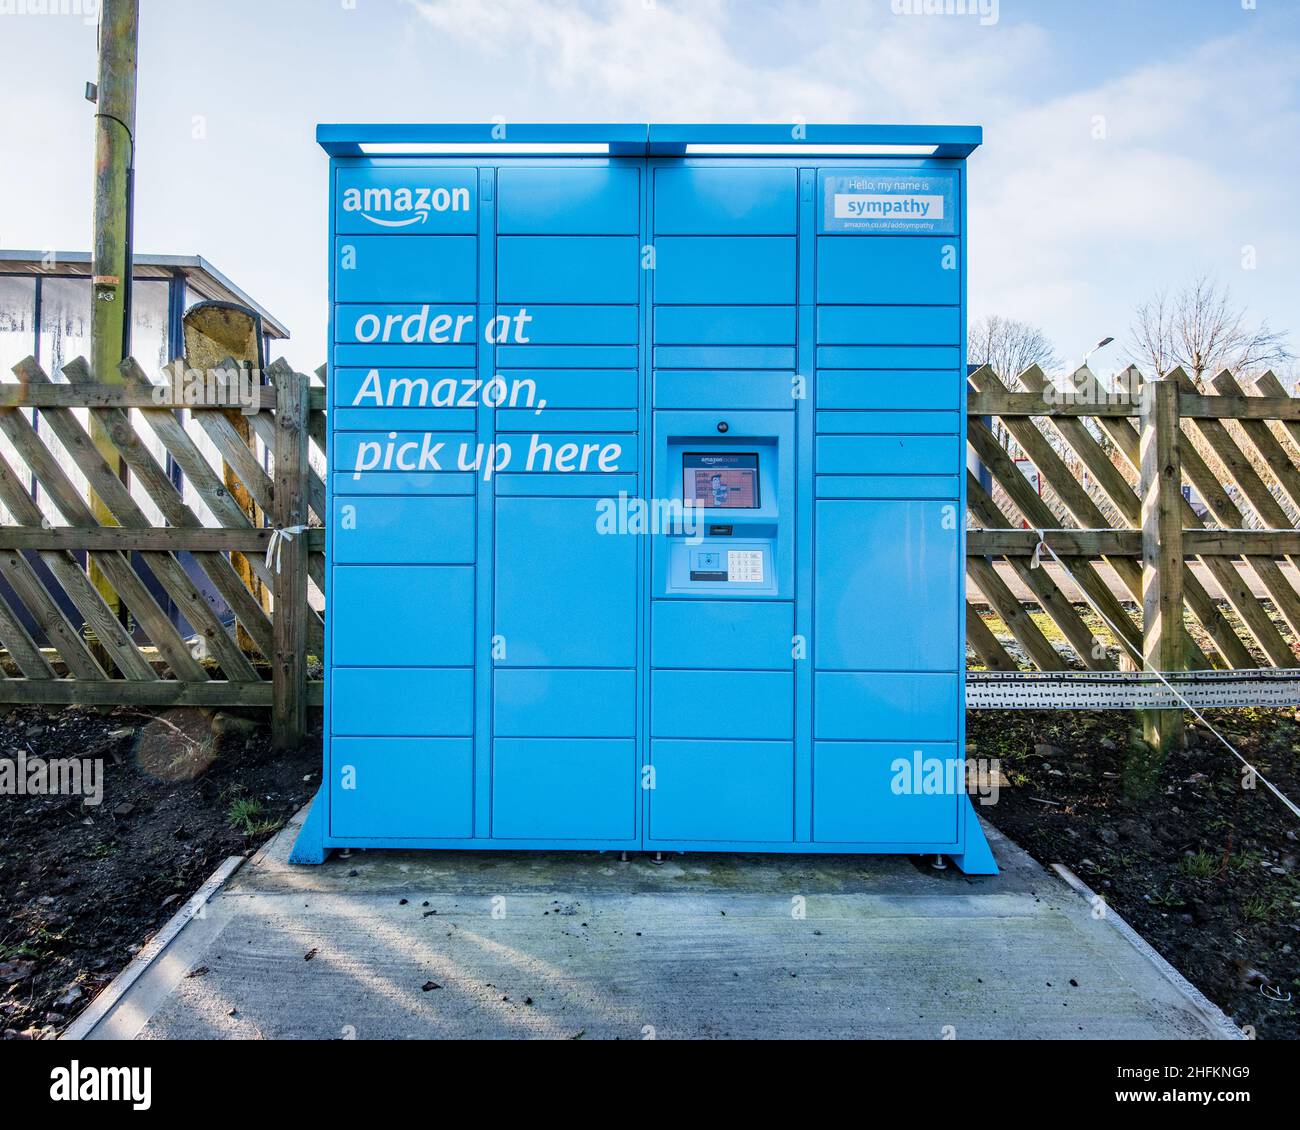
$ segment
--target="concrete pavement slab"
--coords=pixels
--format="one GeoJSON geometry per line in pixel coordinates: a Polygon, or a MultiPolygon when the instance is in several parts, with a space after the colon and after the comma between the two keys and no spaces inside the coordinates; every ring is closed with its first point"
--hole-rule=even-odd
{"type": "Polygon", "coordinates": [[[1002,875],[977,879],[904,857],[671,856],[659,867],[640,855],[623,865],[615,855],[359,852],[315,868],[286,863],[297,821],[252,860],[188,923],[89,1034],[89,1038],[920,1038],[1226,1038],[1236,1030],[1215,1009],[1187,994],[1075,891],[989,828],[1002,875]]]}

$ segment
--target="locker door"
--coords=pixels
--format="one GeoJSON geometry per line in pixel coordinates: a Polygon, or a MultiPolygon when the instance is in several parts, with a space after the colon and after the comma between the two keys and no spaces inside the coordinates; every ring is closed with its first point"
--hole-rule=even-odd
{"type": "Polygon", "coordinates": [[[816,509],[817,590],[815,655],[818,669],[863,670],[952,671],[956,669],[958,602],[956,593],[958,536],[952,504],[937,500],[821,500],[816,509]]]}
{"type": "Polygon", "coordinates": [[[497,576],[495,634],[501,638],[503,654],[498,656],[496,667],[635,667],[636,543],[633,537],[601,534],[596,527],[595,498],[540,497],[499,497],[496,502],[497,576]]]}

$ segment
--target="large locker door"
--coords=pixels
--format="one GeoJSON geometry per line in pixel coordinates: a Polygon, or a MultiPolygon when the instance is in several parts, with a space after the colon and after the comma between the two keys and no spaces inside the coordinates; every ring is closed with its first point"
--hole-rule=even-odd
{"type": "Polygon", "coordinates": [[[506,167],[498,172],[497,315],[520,320],[526,339],[496,345],[496,368],[508,385],[532,388],[535,405],[506,404],[495,409],[496,440],[513,448],[512,464],[495,481],[491,835],[494,840],[630,846],[636,834],[637,764],[639,538],[601,533],[597,525],[600,500],[637,492],[639,456],[640,270],[640,189],[643,170],[638,162],[584,167],[506,167]]]}
{"type": "Polygon", "coordinates": [[[635,666],[636,542],[632,537],[601,534],[596,527],[595,498],[531,497],[498,497],[496,504],[497,574],[495,632],[501,641],[496,660],[497,668],[630,668],[635,666]]]}
{"type": "Polygon", "coordinates": [[[819,571],[815,602],[818,629],[814,646],[817,667],[824,670],[860,670],[955,671],[954,639],[958,630],[958,606],[954,594],[958,576],[958,533],[952,504],[936,500],[883,499],[869,500],[822,500],[816,506],[816,555],[819,571]]]}

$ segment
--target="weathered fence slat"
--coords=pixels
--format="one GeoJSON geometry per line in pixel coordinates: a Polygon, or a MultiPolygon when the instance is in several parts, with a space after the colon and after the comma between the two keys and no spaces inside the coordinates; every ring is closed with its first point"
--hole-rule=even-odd
{"type": "Polygon", "coordinates": [[[226,417],[217,412],[194,412],[194,417],[206,433],[221,455],[222,459],[231,466],[260,509],[270,514],[272,507],[273,486],[270,479],[245,441],[226,417]]]}
{"type": "MultiPolygon", "coordinates": [[[[1285,666],[1293,662],[1293,653],[1232,563],[1211,557],[1202,558],[1230,603],[1274,666],[1285,666]]],[[[1248,501],[1258,498],[1274,525],[1288,525],[1286,517],[1227,430],[1216,421],[1195,421],[1190,427],[1230,469],[1230,476],[1243,486],[1248,501]]],[[[1240,528],[1244,523],[1243,515],[1224,490],[1189,436],[1179,432],[1179,453],[1185,475],[1203,497],[1217,520],[1240,528]]],[[[1246,563],[1264,586],[1292,632],[1300,632],[1300,599],[1271,557],[1247,556],[1246,563]]],[[[1179,386],[1181,398],[1193,384],[1182,370],[1176,370],[1169,376],[1179,386]]],[[[1189,504],[1183,503],[1184,521],[1199,522],[1189,504]]],[[[1292,566],[1300,562],[1300,558],[1291,558],[1292,566]]]]}
{"type": "MultiPolygon", "coordinates": [[[[305,474],[305,480],[307,487],[306,495],[310,514],[314,514],[322,522],[325,511],[326,490],[323,478],[310,466],[309,460],[305,474]]],[[[253,428],[258,437],[269,448],[274,449],[276,441],[276,428],[273,422],[262,416],[253,421],[253,428]]]]}
{"type": "MultiPolygon", "coordinates": [[[[1012,502],[1034,528],[1044,530],[1058,528],[1062,523],[1048,506],[1034,491],[986,426],[971,421],[968,431],[972,445],[1006,491],[1012,502]]],[[[1062,560],[1075,582],[1085,593],[1090,601],[1104,613],[1124,638],[1120,641],[1135,661],[1141,660],[1141,634],[1104,579],[1097,573],[1089,558],[1062,556],[1062,560]]],[[[1141,595],[1136,563],[1120,558],[1111,563],[1117,574],[1135,596],[1141,595]]]]}
{"type": "MultiPolygon", "coordinates": [[[[1300,508],[1300,473],[1292,463],[1282,445],[1264,421],[1252,419],[1240,419],[1238,425],[1265,464],[1292,505],[1300,508]]],[[[1232,374],[1226,371],[1221,373],[1211,382],[1215,389],[1225,394],[1244,395],[1232,374]]]]}
{"type": "MultiPolygon", "coordinates": [[[[1106,525],[1105,516],[1034,424],[1028,420],[1008,420],[1007,426],[1074,519],[1085,527],[1102,527],[1106,525]]],[[[1185,570],[1184,584],[1189,603],[1213,639],[1238,641],[1212,599],[1189,570],[1185,570]]],[[[1117,505],[1124,517],[1136,524],[1139,520],[1139,503],[1132,487],[1125,484],[1124,490],[1112,479],[1111,484],[1120,500],[1117,505]]],[[[1135,563],[1120,559],[1107,559],[1110,565],[1136,596],[1140,594],[1140,577],[1135,563]]],[[[1189,635],[1186,646],[1198,665],[1209,666],[1208,660],[1189,635]]],[[[998,382],[989,370],[982,370],[971,378],[974,383],[983,373],[990,384],[998,382]]],[[[1032,383],[1035,374],[1031,369],[1025,374],[1032,383]]],[[[1083,445],[1076,430],[1075,437],[1083,445]]]]}
{"type": "MultiPolygon", "coordinates": [[[[1184,592],[1189,607],[1229,666],[1243,668],[1254,666],[1254,659],[1212,597],[1188,568],[1183,577],[1184,592]]],[[[1136,475],[1140,475],[1140,436],[1128,419],[1104,418],[1096,421],[1136,475]]],[[[1235,573],[1228,562],[1213,561],[1210,572],[1221,585],[1236,584],[1235,573]]],[[[1188,647],[1188,667],[1207,668],[1211,665],[1198,647],[1188,647]]],[[[1140,572],[1135,562],[1126,562],[1137,578],[1137,587],[1133,589],[1136,599],[1141,602],[1140,572]]],[[[1140,503],[1136,491],[1131,490],[1135,508],[1132,512],[1134,525],[1140,525],[1140,503]]]]}
{"type": "MultiPolygon", "coordinates": [[[[159,606],[127,557],[118,551],[94,554],[95,561],[119,597],[138,622],[178,679],[204,679],[208,676],[166,614],[159,606]]],[[[75,526],[91,526],[97,524],[89,504],[67,476],[62,467],[19,411],[0,410],[0,425],[43,489],[47,491],[64,520],[75,526]]],[[[34,360],[28,359],[14,369],[21,374],[30,365],[37,368],[34,360]]]]}
{"type": "MultiPolygon", "coordinates": [[[[8,652],[23,675],[29,679],[55,678],[55,671],[46,660],[18,616],[0,594],[0,642],[8,652]]],[[[5,675],[0,670],[0,678],[5,675]]]]}
{"type": "Polygon", "coordinates": [[[1031,618],[1019,600],[987,561],[977,558],[968,558],[967,567],[968,573],[995,612],[1003,621],[1036,665],[1043,670],[1066,670],[1065,662],[1031,618]]]}
{"type": "Polygon", "coordinates": [[[17,552],[0,552],[0,573],[30,613],[39,631],[61,655],[70,672],[80,678],[104,677],[105,672],[85,644],[79,631],[68,619],[63,610],[44,587],[26,559],[17,552]]]}
{"type": "MultiPolygon", "coordinates": [[[[1267,371],[1255,380],[1255,390],[1259,397],[1276,399],[1285,397],[1286,393],[1281,383],[1272,371],[1267,371]]],[[[1300,422],[1294,421],[1282,421],[1283,429],[1294,443],[1300,446],[1300,422]]]]}
{"type": "MultiPolygon", "coordinates": [[[[206,678],[204,672],[127,558],[122,553],[108,552],[94,555],[94,559],[117,594],[140,624],[178,678],[206,678]]],[[[37,435],[28,420],[15,410],[0,410],[0,428],[33,473],[40,486],[46,490],[65,521],[84,526],[96,524],[90,506],[37,435]]],[[[27,609],[35,615],[35,610],[29,605],[27,609]]],[[[91,672],[81,677],[94,677],[91,672]]],[[[75,672],[73,662],[68,667],[75,672]]]]}
{"type": "MultiPolygon", "coordinates": [[[[1080,418],[1069,416],[1048,417],[1051,425],[1062,437],[1096,480],[1102,491],[1127,522],[1136,527],[1140,524],[1140,504],[1133,486],[1108,456],[1080,418]]],[[[1036,364],[1022,373],[1019,379],[1033,392],[1044,392],[1050,383],[1036,364]]],[[[1086,509],[1087,518],[1075,513],[1076,520],[1086,527],[1104,527],[1106,521],[1096,522],[1093,515],[1100,512],[1094,503],[1086,509]]],[[[1073,480],[1074,476],[1063,466],[1062,480],[1073,480]]],[[[1080,488],[1081,496],[1087,500],[1087,493],[1080,488]]]]}
{"type": "MultiPolygon", "coordinates": [[[[1034,392],[1019,392],[995,389],[971,394],[966,410],[970,416],[997,416],[1002,418],[1053,417],[1129,418],[1138,416],[1137,404],[1118,398],[1110,401],[1070,399],[1068,394],[1050,398],[1034,392]]],[[[1290,397],[1212,396],[1201,394],[1193,389],[1186,394],[1179,408],[1183,419],[1238,419],[1300,421],[1300,401],[1290,397]]]]}
{"type": "MultiPolygon", "coordinates": [[[[1142,390],[1141,413],[1141,464],[1144,618],[1144,658],[1146,670],[1174,672],[1182,670],[1184,657],[1183,615],[1184,611],[1180,508],[1182,475],[1179,460],[1179,387],[1171,380],[1149,381],[1142,390]]],[[[1176,711],[1149,711],[1144,714],[1144,733],[1149,743],[1163,750],[1182,735],[1182,712],[1176,711]]]]}
{"type": "MultiPolygon", "coordinates": [[[[1261,554],[1290,555],[1300,552],[1300,531],[1207,529],[1193,513],[1183,515],[1185,522],[1196,521],[1194,526],[1184,525],[1182,538],[1186,559],[1245,556],[1248,561],[1261,554]]],[[[1046,532],[1043,540],[1060,554],[1087,556],[1141,556],[1141,532],[1137,529],[1086,529],[1058,528],[1046,532]]],[[[991,525],[985,528],[971,529],[967,535],[968,553],[982,555],[1030,555],[1040,540],[1035,530],[991,525]]],[[[971,513],[980,513],[972,503],[971,513]]],[[[1262,561],[1272,562],[1271,557],[1261,557],[1262,561]]],[[[987,497],[981,486],[978,492],[987,497]]]]}
{"type": "Polygon", "coordinates": [[[985,667],[992,671],[1013,672],[1018,671],[1018,665],[989,629],[971,603],[966,600],[965,609],[967,638],[985,667]]]}
{"type": "Polygon", "coordinates": [[[307,606],[308,554],[305,542],[296,529],[308,521],[307,493],[302,489],[308,470],[309,442],[306,425],[309,408],[307,379],[285,367],[273,372],[277,393],[274,444],[275,495],[272,513],[277,530],[291,534],[279,544],[274,584],[275,636],[273,674],[272,741],[277,748],[292,747],[304,730],[306,709],[305,680],[307,653],[305,610],[307,606]]]}

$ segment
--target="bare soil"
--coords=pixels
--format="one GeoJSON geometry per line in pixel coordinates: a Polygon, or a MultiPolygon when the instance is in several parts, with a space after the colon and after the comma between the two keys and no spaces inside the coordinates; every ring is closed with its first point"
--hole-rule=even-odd
{"type": "MultiPolygon", "coordinates": [[[[1260,782],[1244,788],[1242,765],[1203,727],[1192,727],[1189,748],[1172,752],[1163,764],[1154,793],[1142,802],[1126,801],[1124,781],[1128,759],[1142,748],[1133,713],[981,711],[968,714],[969,757],[998,758],[1006,783],[996,804],[980,808],[982,815],[1045,864],[1063,862],[1109,903],[1159,952],[1238,1024],[1262,1039],[1300,1039],[1300,821],[1260,782]]],[[[1292,799],[1300,802],[1300,726],[1293,711],[1240,710],[1212,712],[1206,716],[1259,771],[1292,799]]]]}
{"type": "Polygon", "coordinates": [[[0,760],[74,758],[102,762],[103,802],[89,806],[80,795],[0,795],[0,1030],[5,1038],[48,1038],[68,1024],[227,856],[254,852],[313,794],[320,781],[320,742],[288,753],[272,752],[267,728],[242,718],[195,709],[177,709],[154,715],[120,708],[108,713],[72,707],[53,710],[20,707],[0,717],[0,760]]]}

